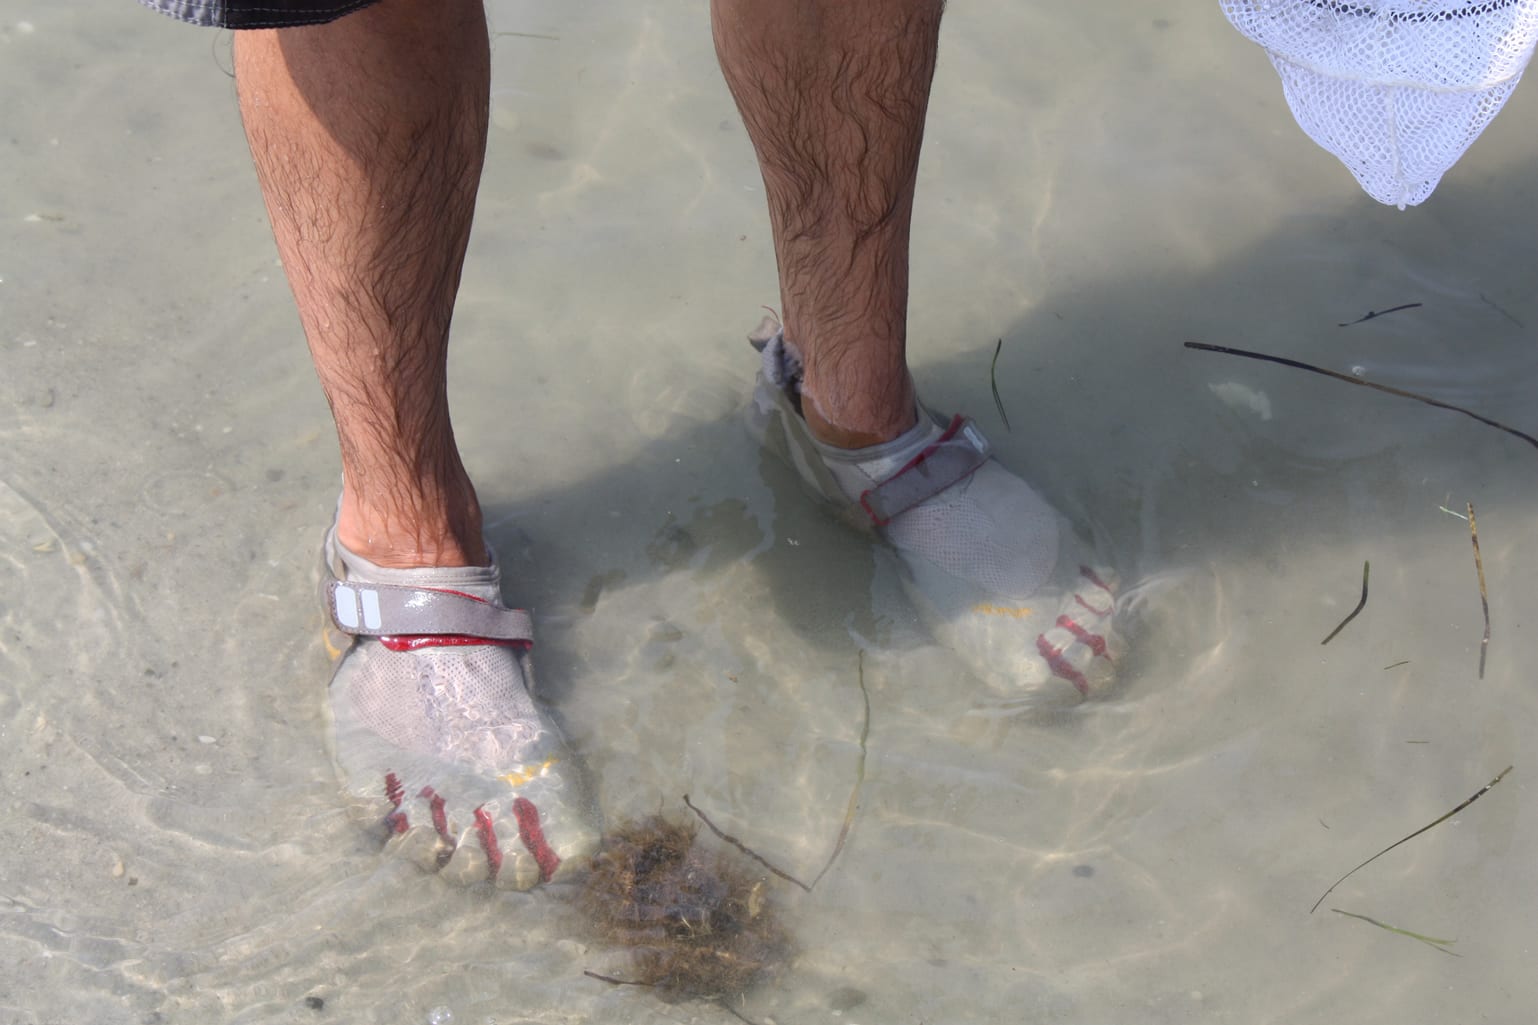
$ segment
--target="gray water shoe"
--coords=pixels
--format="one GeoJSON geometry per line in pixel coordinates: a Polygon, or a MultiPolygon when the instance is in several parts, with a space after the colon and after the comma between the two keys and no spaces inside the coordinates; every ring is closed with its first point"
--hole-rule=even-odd
{"type": "Polygon", "coordinates": [[[383,568],[351,552],[337,540],[334,526],[324,544],[321,589],[327,617],[327,647],[337,665],[329,690],[335,760],[348,791],[381,824],[389,848],[459,882],[491,881],[497,886],[523,890],[583,871],[598,841],[597,815],[581,772],[557,726],[530,697],[532,626],[527,612],[503,607],[498,566],[407,569],[383,568]]]}
{"type": "Polygon", "coordinates": [[[1093,567],[1076,553],[1071,527],[1035,490],[992,458],[988,441],[970,418],[939,418],[920,405],[917,425],[892,441],[862,449],[840,449],[813,438],[801,411],[802,358],[772,315],[748,336],[763,358],[751,418],[756,435],[790,462],[814,493],[857,527],[875,531],[899,558],[905,588],[936,634],[1001,694],[1067,704],[1104,693],[1111,683],[1123,644],[1113,628],[1117,581],[1110,571],[1093,567]]]}

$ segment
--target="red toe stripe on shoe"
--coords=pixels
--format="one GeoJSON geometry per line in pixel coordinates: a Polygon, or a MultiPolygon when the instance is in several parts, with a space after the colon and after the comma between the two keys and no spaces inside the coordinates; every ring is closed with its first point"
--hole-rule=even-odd
{"type": "Polygon", "coordinates": [[[432,820],[436,832],[445,840],[452,844],[455,843],[448,830],[445,808],[445,800],[442,796],[437,794],[431,786],[425,786],[419,793],[419,797],[429,801],[432,820]]]}
{"type": "Polygon", "coordinates": [[[1098,608],[1085,600],[1083,596],[1076,593],[1074,596],[1076,604],[1099,617],[1106,618],[1110,617],[1114,611],[1114,605],[1110,605],[1104,608],[1098,608]]]}
{"type": "Polygon", "coordinates": [[[437,647],[472,646],[501,646],[527,650],[532,645],[527,641],[479,638],[467,635],[381,635],[378,639],[388,650],[399,652],[411,652],[422,648],[437,647]]]}
{"type": "Polygon", "coordinates": [[[551,849],[544,836],[536,806],[526,798],[518,797],[513,803],[513,811],[519,826],[520,839],[535,859],[539,867],[542,881],[549,882],[561,862],[560,857],[551,849]]]}
{"type": "Polygon", "coordinates": [[[397,776],[392,772],[387,772],[385,776],[385,795],[394,807],[399,808],[403,798],[403,785],[397,776]]]}
{"type": "Polygon", "coordinates": [[[1060,616],[1057,621],[1057,625],[1070,632],[1081,643],[1089,647],[1096,656],[1109,658],[1104,637],[1086,630],[1065,614],[1060,616]]]}
{"type": "Polygon", "coordinates": [[[495,881],[499,872],[503,858],[491,816],[483,805],[476,808],[474,812],[475,823],[480,842],[488,860],[490,880],[495,881]]]}
{"type": "Polygon", "coordinates": [[[1087,678],[1063,658],[1063,648],[1059,648],[1050,643],[1043,635],[1039,635],[1037,641],[1038,652],[1047,662],[1054,675],[1064,679],[1073,684],[1083,696],[1088,697],[1090,688],[1087,678]]]}

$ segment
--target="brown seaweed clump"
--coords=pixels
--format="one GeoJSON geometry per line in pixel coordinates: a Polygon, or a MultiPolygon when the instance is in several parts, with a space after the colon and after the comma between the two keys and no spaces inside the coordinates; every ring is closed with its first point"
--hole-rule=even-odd
{"type": "Polygon", "coordinates": [[[772,975],[789,960],[792,947],[767,893],[768,877],[736,853],[697,844],[697,829],[659,816],[623,824],[604,838],[584,885],[580,900],[605,940],[631,949],[633,978],[622,981],[655,987],[660,998],[670,1001],[691,998],[732,1000],[772,975]]]}

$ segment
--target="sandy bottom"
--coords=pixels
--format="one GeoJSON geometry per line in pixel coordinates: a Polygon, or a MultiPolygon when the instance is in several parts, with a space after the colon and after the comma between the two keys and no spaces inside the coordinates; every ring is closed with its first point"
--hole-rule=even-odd
{"type": "MultiPolygon", "coordinates": [[[[931,404],[979,416],[1005,460],[1104,536],[1124,579],[1165,578],[1114,697],[1058,716],[1015,714],[927,636],[904,601],[885,553],[829,520],[741,428],[756,366],[742,338],[777,292],[756,164],[714,63],[703,5],[496,3],[494,135],[452,353],[455,418],[516,598],[541,616],[541,681],[590,765],[611,818],[680,808],[686,791],[734,834],[810,875],[836,836],[858,753],[860,648],[874,706],[864,796],[841,861],[811,896],[780,892],[800,956],[740,1010],[758,1022],[1525,1022],[1538,1002],[1533,736],[1538,449],[1469,418],[1293,370],[1182,348],[1187,339],[1275,352],[1437,396],[1536,433],[1538,90],[1527,85],[1426,207],[1403,213],[1376,205],[1291,122],[1270,66],[1205,0],[1145,4],[957,4],[947,26],[917,209],[911,338],[919,384],[931,404]],[[1308,907],[1341,872],[1463,801],[1508,764],[1513,773],[1469,809],[1351,877],[1311,916],[1308,907]],[[1464,506],[1477,506],[1492,625],[1485,676],[1477,678],[1482,620],[1464,506]],[[1358,601],[1363,561],[1373,563],[1368,607],[1328,648],[1319,641],[1358,601]],[[1330,909],[1456,942],[1444,952],[1330,909]],[[999,338],[998,384],[1013,430],[994,412],[988,370],[999,338]],[[1404,302],[1422,306],[1345,328],[1336,325],[1404,302]]],[[[590,941],[568,894],[459,890],[386,857],[343,810],[323,736],[324,663],[310,573],[338,486],[335,446],[268,232],[235,112],[227,36],[172,24],[132,5],[0,1],[0,95],[6,96],[0,263],[0,1018],[11,1023],[735,1021],[707,1002],[671,1004],[581,974],[625,971],[622,955],[590,941]]]]}

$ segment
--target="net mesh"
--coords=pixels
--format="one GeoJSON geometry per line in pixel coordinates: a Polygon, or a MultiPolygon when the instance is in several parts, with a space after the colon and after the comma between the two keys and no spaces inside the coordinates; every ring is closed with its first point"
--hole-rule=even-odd
{"type": "Polygon", "coordinates": [[[1496,115],[1517,84],[1538,39],[1538,0],[1359,0],[1220,0],[1225,15],[1240,32],[1264,48],[1281,77],[1288,105],[1305,133],[1343,162],[1369,194],[1381,202],[1401,207],[1420,204],[1496,115]]]}

